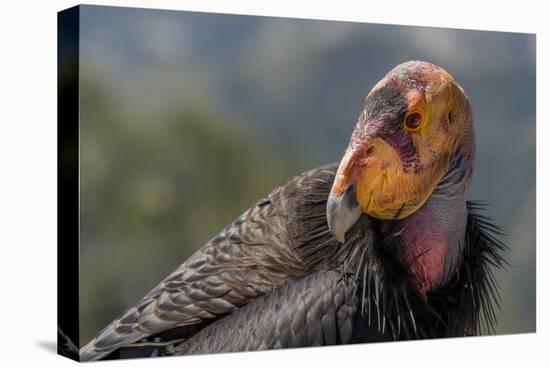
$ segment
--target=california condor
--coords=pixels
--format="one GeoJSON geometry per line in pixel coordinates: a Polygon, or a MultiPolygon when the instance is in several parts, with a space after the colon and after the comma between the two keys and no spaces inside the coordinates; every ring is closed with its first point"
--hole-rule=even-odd
{"type": "Polygon", "coordinates": [[[108,325],[79,352],[82,361],[118,358],[256,350],[379,341],[474,335],[479,334],[483,324],[490,330],[496,322],[494,309],[499,300],[498,288],[491,270],[505,265],[499,228],[481,213],[481,204],[468,202],[466,197],[473,173],[475,146],[472,113],[468,98],[461,86],[443,68],[427,62],[412,61],[396,66],[369,92],[341,163],[313,169],[291,179],[260,200],[201,248],[134,306],[108,325]]]}

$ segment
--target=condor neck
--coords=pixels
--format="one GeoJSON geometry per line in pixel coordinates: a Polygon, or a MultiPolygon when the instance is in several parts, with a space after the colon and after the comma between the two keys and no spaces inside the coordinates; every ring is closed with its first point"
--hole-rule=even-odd
{"type": "Polygon", "coordinates": [[[421,294],[425,295],[445,284],[460,265],[463,253],[467,220],[466,194],[471,180],[473,156],[463,151],[459,151],[446,174],[425,204],[413,214],[401,220],[402,230],[400,241],[404,255],[403,262],[407,267],[421,294]]]}

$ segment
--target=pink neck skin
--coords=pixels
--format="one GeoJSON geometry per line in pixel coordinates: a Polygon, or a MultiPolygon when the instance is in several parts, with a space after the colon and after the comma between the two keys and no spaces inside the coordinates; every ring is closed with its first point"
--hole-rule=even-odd
{"type": "Polygon", "coordinates": [[[422,207],[414,213],[400,221],[405,227],[400,239],[405,260],[421,294],[426,297],[427,293],[445,284],[456,271],[460,265],[463,254],[468,212],[466,202],[466,193],[471,181],[472,171],[474,146],[472,137],[457,154],[449,171],[422,207]]]}
{"type": "Polygon", "coordinates": [[[420,293],[425,296],[427,292],[438,287],[442,282],[444,277],[446,260],[448,253],[449,239],[445,229],[439,222],[428,205],[425,205],[416,212],[401,221],[406,227],[401,237],[401,243],[404,248],[404,261],[410,267],[410,271],[417,283],[420,293]]]}

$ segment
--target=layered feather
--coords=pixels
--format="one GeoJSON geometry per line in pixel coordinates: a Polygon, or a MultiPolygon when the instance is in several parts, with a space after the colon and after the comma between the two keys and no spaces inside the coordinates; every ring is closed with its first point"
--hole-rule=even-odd
{"type": "Polygon", "coordinates": [[[265,349],[374,341],[472,335],[479,334],[484,326],[489,332],[495,326],[499,299],[498,288],[491,270],[507,265],[502,256],[505,247],[499,239],[502,231],[480,213],[481,205],[469,203],[468,222],[463,260],[454,277],[443,286],[424,297],[418,293],[400,253],[399,240],[401,233],[393,221],[379,221],[363,215],[350,230],[344,244],[339,244],[329,231],[325,216],[327,200],[336,170],[336,165],[329,165],[306,172],[274,190],[267,198],[261,200],[200,249],[138,303],[111,323],[81,350],[81,361],[109,358],[265,349]]]}

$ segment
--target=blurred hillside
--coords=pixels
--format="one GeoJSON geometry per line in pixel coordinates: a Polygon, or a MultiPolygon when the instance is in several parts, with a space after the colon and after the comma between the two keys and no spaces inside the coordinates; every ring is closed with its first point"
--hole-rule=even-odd
{"type": "Polygon", "coordinates": [[[535,326],[535,39],[534,35],[351,23],[85,6],[81,14],[81,139],[82,179],[81,288],[82,342],[87,342],[104,325],[140,298],[200,246],[263,195],[293,175],[319,165],[340,160],[366,93],[390,68],[408,59],[422,59],[440,64],[458,79],[471,98],[476,122],[477,158],[472,198],[490,203],[489,213],[508,232],[509,258],[514,267],[497,275],[503,290],[503,305],[497,333],[534,332],[535,326]]]}
{"type": "Polygon", "coordinates": [[[178,106],[159,115],[155,121],[144,119],[139,114],[123,112],[112,103],[116,99],[90,79],[86,70],[81,83],[83,109],[81,115],[81,288],[82,340],[89,340],[98,330],[126,307],[134,303],[198,248],[256,201],[269,193],[273,188],[299,171],[296,158],[268,151],[246,131],[228,127],[222,119],[211,116],[192,107],[178,106]]]}

